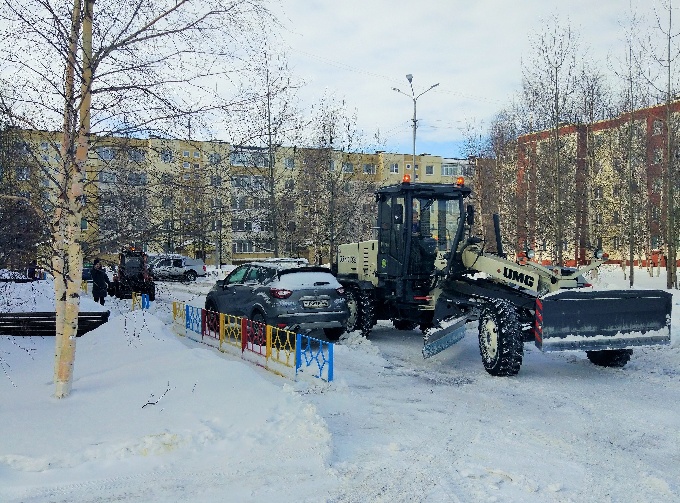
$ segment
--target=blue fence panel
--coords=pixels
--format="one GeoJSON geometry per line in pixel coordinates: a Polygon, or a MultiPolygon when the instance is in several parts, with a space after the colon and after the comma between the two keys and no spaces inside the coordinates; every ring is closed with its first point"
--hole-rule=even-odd
{"type": "Polygon", "coordinates": [[[186,305],[186,329],[191,330],[199,334],[203,333],[202,332],[202,309],[197,307],[186,305]]]}
{"type": "Polygon", "coordinates": [[[330,383],[333,379],[333,344],[325,341],[301,334],[297,334],[296,343],[296,373],[303,365],[306,367],[316,366],[318,373],[314,376],[323,379],[324,369],[326,372],[326,380],[330,383]]]}

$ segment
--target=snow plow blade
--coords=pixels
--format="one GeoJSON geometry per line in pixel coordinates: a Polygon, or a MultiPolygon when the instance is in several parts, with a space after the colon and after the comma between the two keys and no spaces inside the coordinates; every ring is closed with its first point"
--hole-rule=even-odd
{"type": "Polygon", "coordinates": [[[672,294],[659,290],[626,290],[596,291],[566,290],[561,292],[536,300],[534,331],[536,346],[544,352],[570,350],[597,350],[620,349],[641,346],[670,344],[670,331],[672,300],[672,294]]]}
{"type": "Polygon", "coordinates": [[[424,338],[424,346],[422,352],[424,358],[428,358],[446,349],[461,340],[465,334],[468,317],[463,317],[441,323],[439,328],[434,328],[428,331],[424,338]]]}

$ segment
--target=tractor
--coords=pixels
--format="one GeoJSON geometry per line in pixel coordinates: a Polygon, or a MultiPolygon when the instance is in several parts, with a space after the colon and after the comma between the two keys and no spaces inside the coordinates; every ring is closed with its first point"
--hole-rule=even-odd
{"type": "Polygon", "coordinates": [[[117,271],[114,275],[113,280],[108,290],[109,295],[124,299],[132,298],[132,293],[147,294],[150,301],[154,301],[156,293],[155,284],[152,277],[149,273],[147,262],[147,254],[132,247],[123,248],[119,255],[119,262],[117,271]]]}

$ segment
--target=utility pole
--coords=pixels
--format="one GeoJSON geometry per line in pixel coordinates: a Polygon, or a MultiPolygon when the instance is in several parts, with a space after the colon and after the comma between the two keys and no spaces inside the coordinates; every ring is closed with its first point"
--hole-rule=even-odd
{"type": "MultiPolygon", "coordinates": [[[[413,100],[413,120],[412,118],[413,125],[412,130],[413,128],[412,136],[413,134],[413,159],[412,163],[414,175],[415,175],[415,169],[416,163],[416,140],[417,118],[416,108],[417,106],[417,99],[421,96],[439,85],[439,83],[433,84],[427,89],[416,96],[412,85],[413,75],[411,74],[407,74],[406,77],[409,83],[411,90],[411,96],[397,88],[391,88],[395,91],[408,97],[413,100]]],[[[415,182],[415,176],[414,177],[415,182]]]]}

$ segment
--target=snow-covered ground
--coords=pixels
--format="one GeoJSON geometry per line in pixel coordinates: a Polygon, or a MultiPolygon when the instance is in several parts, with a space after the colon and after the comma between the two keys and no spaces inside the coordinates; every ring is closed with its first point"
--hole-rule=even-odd
{"type": "MultiPolygon", "coordinates": [[[[285,379],[233,356],[177,336],[171,330],[170,300],[177,299],[201,306],[212,279],[190,284],[160,283],[158,298],[149,311],[129,311],[129,301],[106,300],[112,315],[108,323],[78,339],[73,391],[67,399],[52,398],[54,338],[0,337],[0,501],[5,502],[402,502],[680,502],[680,297],[674,297],[672,346],[638,349],[624,369],[593,367],[582,352],[544,354],[526,343],[523,368],[515,378],[490,377],[481,366],[474,325],[460,343],[428,360],[421,359],[422,340],[417,332],[402,332],[380,323],[368,341],[353,333],[335,346],[335,381],[285,379]]],[[[26,290],[0,286],[0,307],[21,296],[26,305],[42,305],[39,283],[26,290]]],[[[595,287],[626,287],[620,268],[603,271],[595,287]]],[[[651,279],[644,270],[636,270],[636,288],[664,288],[664,275],[651,279]]]]}

